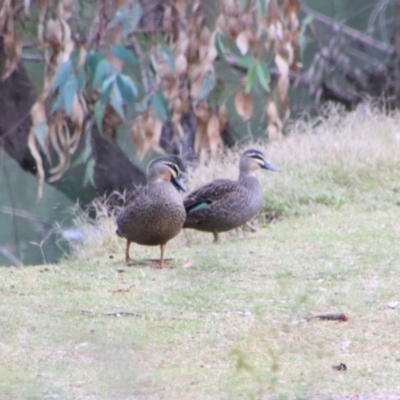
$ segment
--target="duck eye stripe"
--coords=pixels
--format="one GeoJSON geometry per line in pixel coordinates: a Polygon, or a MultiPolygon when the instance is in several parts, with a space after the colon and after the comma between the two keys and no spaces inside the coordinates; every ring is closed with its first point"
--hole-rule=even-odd
{"type": "Polygon", "coordinates": [[[179,173],[179,169],[176,164],[169,163],[165,163],[165,165],[173,171],[174,171],[177,176],[179,173]]]}
{"type": "Polygon", "coordinates": [[[249,155],[250,157],[264,162],[264,160],[263,156],[259,155],[261,154],[255,153],[253,153],[249,155]]]}

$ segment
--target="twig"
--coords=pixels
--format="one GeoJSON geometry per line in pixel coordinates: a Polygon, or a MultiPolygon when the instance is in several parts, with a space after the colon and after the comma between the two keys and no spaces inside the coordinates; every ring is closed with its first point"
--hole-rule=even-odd
{"type": "Polygon", "coordinates": [[[316,319],[326,320],[333,321],[339,321],[344,322],[348,321],[348,317],[346,314],[342,313],[319,313],[321,314],[316,314],[306,317],[306,320],[309,321],[316,319]]]}
{"type": "Polygon", "coordinates": [[[94,315],[109,316],[116,316],[114,317],[127,316],[142,317],[142,315],[137,313],[128,311],[110,312],[95,312],[88,310],[81,310],[80,309],[81,313],[94,315]]]}
{"type": "Polygon", "coordinates": [[[300,8],[304,13],[312,15],[316,21],[328,26],[335,31],[340,32],[360,43],[364,45],[369,46],[377,50],[385,53],[390,55],[394,53],[394,47],[390,45],[383,42],[378,41],[363,33],[338,22],[320,13],[309,7],[304,4],[301,4],[300,8]]]}
{"type": "Polygon", "coordinates": [[[22,267],[23,265],[23,263],[6,248],[4,246],[0,246],[0,253],[5,257],[9,259],[14,265],[18,267],[22,267]]]}
{"type": "Polygon", "coordinates": [[[130,291],[130,289],[134,287],[135,285],[136,284],[132,284],[132,285],[125,289],[122,289],[110,290],[110,292],[115,293],[126,293],[130,291]]]}

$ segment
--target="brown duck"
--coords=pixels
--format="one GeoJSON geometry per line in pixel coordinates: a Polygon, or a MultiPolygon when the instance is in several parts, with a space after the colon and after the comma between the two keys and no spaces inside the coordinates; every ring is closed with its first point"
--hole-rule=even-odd
{"type": "Polygon", "coordinates": [[[164,266],[164,251],[166,243],[180,232],[184,223],[186,214],[182,199],[177,190],[178,189],[186,191],[185,187],[179,179],[181,162],[179,158],[171,156],[165,156],[153,160],[147,167],[147,178],[148,182],[147,186],[140,187],[133,191],[127,198],[125,208],[121,211],[117,217],[117,235],[127,239],[125,257],[125,261],[128,265],[131,261],[129,254],[129,249],[131,242],[142,245],[153,246],[159,245],[161,249],[161,255],[158,263],[161,268],[164,266]]]}
{"type": "Polygon", "coordinates": [[[262,189],[254,172],[260,169],[264,169],[272,171],[279,171],[267,162],[262,152],[255,149],[248,149],[241,155],[239,165],[239,177],[237,181],[225,179],[217,179],[205,185],[190,193],[184,200],[184,204],[186,211],[186,218],[183,227],[208,232],[212,232],[214,236],[214,242],[218,242],[219,238],[218,233],[231,230],[244,224],[258,214],[262,207],[263,203],[263,196],[262,189]]]}

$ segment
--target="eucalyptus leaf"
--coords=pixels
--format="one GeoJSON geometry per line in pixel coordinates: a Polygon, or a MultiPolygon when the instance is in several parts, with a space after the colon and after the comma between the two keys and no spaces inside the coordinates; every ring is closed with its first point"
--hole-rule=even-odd
{"type": "Polygon", "coordinates": [[[211,72],[204,77],[197,98],[194,103],[195,106],[199,103],[205,100],[211,92],[215,87],[216,83],[216,79],[215,75],[211,72]]]}
{"type": "Polygon", "coordinates": [[[265,64],[259,63],[257,65],[257,76],[260,83],[266,92],[270,93],[270,88],[269,84],[270,80],[270,76],[269,71],[265,64]]]}
{"type": "Polygon", "coordinates": [[[137,93],[137,89],[133,82],[132,81],[129,76],[125,76],[121,74],[119,74],[116,79],[116,82],[121,93],[124,99],[126,104],[129,111],[133,112],[135,109],[135,97],[137,93]]]}
{"type": "Polygon", "coordinates": [[[93,80],[93,87],[100,87],[102,83],[109,75],[113,74],[114,70],[110,63],[109,63],[107,59],[104,58],[97,64],[94,77],[93,80]]]}
{"type": "Polygon", "coordinates": [[[91,87],[92,85],[93,87],[93,83],[95,75],[96,70],[98,65],[101,60],[105,59],[105,55],[99,52],[91,52],[87,55],[85,63],[85,67],[91,87]]]}
{"type": "Polygon", "coordinates": [[[158,92],[152,95],[151,98],[151,105],[153,109],[163,123],[167,120],[168,104],[168,103],[165,97],[161,91],[158,91],[158,92]]]}
{"type": "Polygon", "coordinates": [[[41,122],[41,123],[34,126],[33,128],[33,132],[40,145],[42,149],[45,149],[45,141],[48,135],[48,126],[46,122],[41,122]]]}
{"type": "Polygon", "coordinates": [[[74,97],[78,90],[78,81],[76,77],[74,76],[70,76],[70,77],[64,86],[62,94],[63,98],[64,107],[67,115],[70,116],[72,115],[72,110],[74,97]]]}
{"type": "Polygon", "coordinates": [[[132,51],[128,50],[125,46],[115,44],[110,47],[111,52],[113,55],[115,57],[127,64],[133,65],[137,65],[140,63],[139,62],[138,58],[134,55],[132,51]]]}
{"type": "Polygon", "coordinates": [[[53,102],[51,110],[51,113],[55,113],[61,107],[63,103],[63,97],[61,93],[59,93],[55,101],[53,102]]]}
{"type": "Polygon", "coordinates": [[[246,77],[246,81],[245,92],[248,93],[250,92],[252,88],[256,77],[257,71],[257,67],[258,66],[254,65],[252,66],[251,66],[247,73],[246,77]]]}
{"type": "Polygon", "coordinates": [[[168,67],[170,68],[172,72],[175,72],[176,68],[175,67],[175,60],[174,55],[169,47],[165,45],[160,45],[159,48],[159,52],[163,54],[167,63],[168,67]]]}
{"type": "Polygon", "coordinates": [[[264,16],[266,12],[266,1],[268,0],[257,0],[257,12],[258,12],[260,16],[264,16]]]}
{"type": "Polygon", "coordinates": [[[111,98],[110,103],[113,108],[117,113],[122,120],[126,119],[125,118],[125,115],[123,107],[123,100],[121,92],[117,84],[115,83],[114,83],[111,95],[111,98]]]}
{"type": "Polygon", "coordinates": [[[128,18],[128,10],[127,6],[124,6],[117,10],[114,16],[108,24],[106,28],[111,29],[115,27],[119,24],[126,21],[128,18]]]}
{"type": "Polygon", "coordinates": [[[136,2],[136,3],[131,14],[133,14],[133,18],[131,18],[129,22],[129,26],[132,31],[136,29],[143,15],[143,9],[139,2],[136,2]]]}
{"type": "Polygon", "coordinates": [[[57,72],[52,86],[52,90],[55,91],[62,85],[66,83],[67,79],[69,78],[72,67],[72,61],[68,60],[61,65],[57,72]]]}
{"type": "Polygon", "coordinates": [[[85,71],[83,66],[79,68],[78,74],[77,79],[78,77],[78,90],[82,90],[86,85],[86,76],[85,71]]]}
{"type": "Polygon", "coordinates": [[[215,36],[215,44],[218,55],[221,60],[225,60],[226,39],[220,32],[217,32],[215,36]]]}
{"type": "Polygon", "coordinates": [[[77,159],[73,162],[72,167],[75,167],[80,164],[86,163],[86,162],[92,154],[92,150],[91,137],[90,133],[87,132],[85,138],[85,146],[83,150],[77,159]]]}
{"type": "Polygon", "coordinates": [[[242,57],[240,57],[238,61],[238,65],[242,67],[249,68],[255,64],[255,61],[253,57],[248,55],[242,57]]]}
{"type": "Polygon", "coordinates": [[[92,156],[87,163],[85,171],[84,181],[83,184],[86,187],[90,182],[95,188],[94,175],[94,171],[95,165],[96,163],[94,158],[92,156]]]}
{"type": "Polygon", "coordinates": [[[111,75],[106,79],[103,82],[101,86],[100,93],[100,100],[103,105],[105,105],[109,102],[111,91],[113,87],[116,77],[115,75],[111,75]]]}
{"type": "Polygon", "coordinates": [[[95,121],[100,133],[103,133],[103,120],[105,109],[105,104],[102,103],[100,99],[95,103],[94,109],[94,113],[95,121]]]}

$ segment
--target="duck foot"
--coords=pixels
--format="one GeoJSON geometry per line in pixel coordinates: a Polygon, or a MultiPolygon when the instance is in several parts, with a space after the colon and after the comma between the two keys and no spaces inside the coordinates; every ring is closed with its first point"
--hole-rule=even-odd
{"type": "Polygon", "coordinates": [[[173,261],[173,259],[171,258],[167,259],[165,259],[162,261],[159,259],[148,259],[147,261],[151,262],[155,264],[157,268],[161,268],[165,267],[165,264],[167,264],[173,261]]]}

